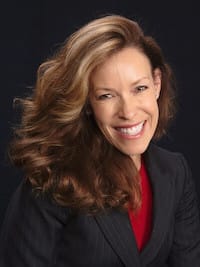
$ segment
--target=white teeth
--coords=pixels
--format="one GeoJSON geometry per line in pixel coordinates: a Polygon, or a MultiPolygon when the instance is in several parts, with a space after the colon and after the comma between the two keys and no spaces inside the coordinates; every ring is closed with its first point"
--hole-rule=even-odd
{"type": "Polygon", "coordinates": [[[128,128],[118,128],[118,132],[119,131],[123,133],[130,135],[135,135],[139,134],[142,129],[144,122],[141,123],[136,126],[128,128]]]}

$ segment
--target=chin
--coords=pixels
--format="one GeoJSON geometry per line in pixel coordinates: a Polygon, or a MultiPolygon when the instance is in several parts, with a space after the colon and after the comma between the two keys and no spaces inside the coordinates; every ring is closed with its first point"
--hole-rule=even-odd
{"type": "Polygon", "coordinates": [[[133,150],[132,148],[131,150],[130,147],[128,148],[117,147],[121,152],[127,155],[131,156],[136,155],[140,155],[142,154],[147,150],[149,143],[145,145],[144,144],[140,146],[134,146],[133,150]]]}

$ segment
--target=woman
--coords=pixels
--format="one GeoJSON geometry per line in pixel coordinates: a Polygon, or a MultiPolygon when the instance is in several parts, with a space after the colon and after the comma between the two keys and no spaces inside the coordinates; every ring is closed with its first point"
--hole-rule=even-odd
{"type": "Polygon", "coordinates": [[[23,110],[21,126],[16,130],[16,137],[11,146],[11,155],[14,163],[25,171],[26,177],[15,193],[9,206],[2,230],[0,256],[0,266],[40,267],[47,266],[102,266],[106,267],[115,266],[137,267],[142,266],[157,267],[161,266],[194,267],[200,266],[200,224],[196,196],[189,168],[182,155],[170,152],[156,146],[152,141],[164,134],[167,126],[174,113],[174,89],[171,69],[165,61],[160,48],[152,38],[144,35],[137,23],[121,16],[111,15],[90,22],[72,35],[54,57],[42,64],[39,68],[37,82],[32,96],[22,100],[23,110]]]}

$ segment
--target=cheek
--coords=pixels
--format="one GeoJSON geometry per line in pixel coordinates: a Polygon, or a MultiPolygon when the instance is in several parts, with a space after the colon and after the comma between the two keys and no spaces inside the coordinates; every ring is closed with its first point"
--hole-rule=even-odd
{"type": "Polygon", "coordinates": [[[104,114],[102,113],[98,114],[94,114],[94,118],[96,122],[99,127],[99,128],[103,128],[107,126],[109,123],[109,121],[106,116],[102,115],[104,114]]]}
{"type": "Polygon", "coordinates": [[[104,105],[100,106],[96,105],[93,109],[93,114],[95,119],[97,123],[102,125],[106,124],[105,125],[110,123],[111,121],[112,123],[113,114],[112,110],[108,105],[104,105]]]}
{"type": "Polygon", "coordinates": [[[156,128],[158,123],[159,117],[159,111],[157,103],[155,103],[154,108],[153,110],[152,108],[152,113],[151,114],[153,123],[153,127],[156,128]]]}
{"type": "Polygon", "coordinates": [[[94,120],[95,118],[96,124],[97,124],[100,131],[103,135],[108,141],[108,142],[112,143],[112,135],[110,131],[111,120],[107,115],[104,111],[99,111],[96,109],[94,113],[93,111],[94,120]]]}
{"type": "Polygon", "coordinates": [[[145,107],[147,112],[152,116],[153,116],[157,117],[159,112],[158,105],[157,101],[154,96],[152,97],[147,101],[146,100],[145,107]]]}

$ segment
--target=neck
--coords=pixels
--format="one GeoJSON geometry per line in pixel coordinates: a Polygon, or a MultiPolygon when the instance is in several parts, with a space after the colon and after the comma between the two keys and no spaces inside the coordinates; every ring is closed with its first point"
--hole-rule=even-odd
{"type": "Polygon", "coordinates": [[[130,156],[134,163],[138,171],[140,170],[141,166],[141,155],[130,155],[130,156]]]}

